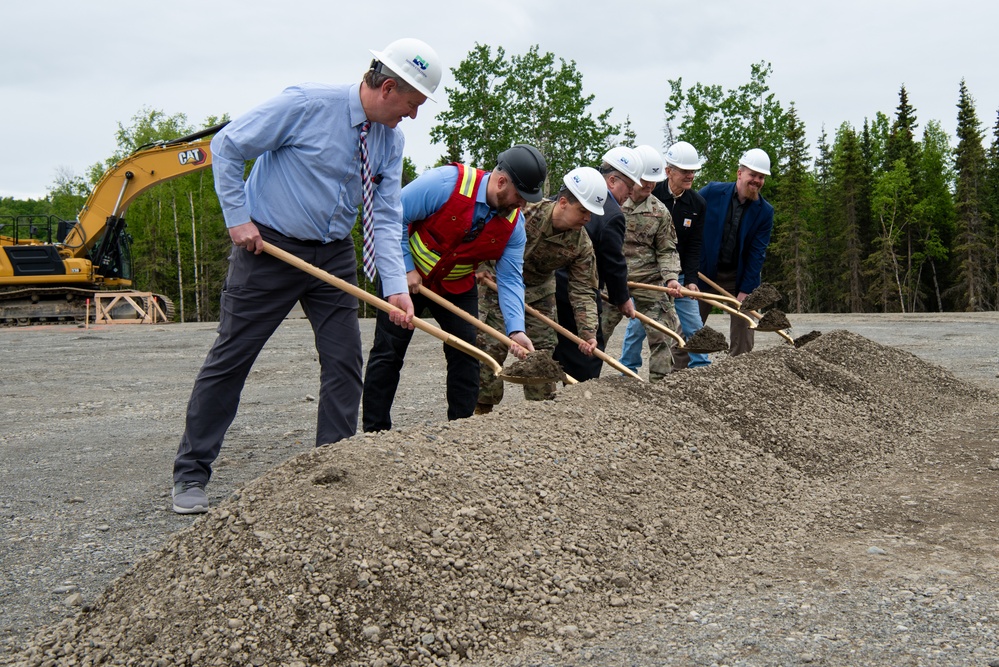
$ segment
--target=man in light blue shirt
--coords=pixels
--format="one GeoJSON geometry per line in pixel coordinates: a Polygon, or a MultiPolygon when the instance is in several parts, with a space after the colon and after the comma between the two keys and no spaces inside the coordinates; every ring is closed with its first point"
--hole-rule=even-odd
{"type": "Polygon", "coordinates": [[[218,335],[196,380],[187,409],[185,429],[174,464],[173,510],[184,515],[208,511],[207,484],[227,430],[235,417],[242,389],[252,364],[268,339],[298,301],[313,326],[321,368],[316,446],[334,442],[355,434],[361,391],[362,356],[355,298],[268,254],[261,254],[265,241],[356,285],[356,256],[351,234],[362,197],[360,133],[369,124],[366,140],[373,185],[375,263],[389,302],[398,308],[391,316],[392,324],[411,330],[413,313],[399,242],[402,211],[400,196],[404,138],[397,126],[405,117],[415,118],[420,105],[431,97],[441,78],[441,64],[436,54],[424,41],[400,38],[377,53],[361,84],[345,85],[304,84],[290,88],[228,124],[211,141],[216,188],[233,247],[222,296],[218,335]],[[242,177],[248,160],[256,160],[245,184],[242,177]]]}
{"type": "MultiPolygon", "coordinates": [[[[475,272],[480,262],[495,261],[500,302],[505,318],[506,332],[515,344],[511,351],[520,358],[535,348],[525,332],[523,262],[526,235],[520,207],[528,200],[540,200],[548,164],[536,148],[522,143],[501,153],[492,173],[459,164],[448,165],[426,172],[402,190],[405,230],[402,251],[416,314],[428,309],[443,330],[475,346],[477,328],[452,310],[419,293],[421,285],[475,318],[478,314],[478,294],[475,272]]],[[[364,376],[362,428],[366,432],[391,429],[391,410],[412,332],[391,325],[380,313],[364,376]]],[[[472,416],[477,403],[479,387],[479,360],[447,345],[444,350],[447,361],[447,418],[453,420],[472,416]]]]}

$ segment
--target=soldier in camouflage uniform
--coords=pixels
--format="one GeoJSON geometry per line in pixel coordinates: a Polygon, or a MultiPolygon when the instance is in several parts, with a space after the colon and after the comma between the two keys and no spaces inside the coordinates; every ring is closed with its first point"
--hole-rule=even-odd
{"type": "MultiPolygon", "coordinates": [[[[527,241],[525,248],[523,273],[526,303],[548,317],[556,319],[555,284],[555,270],[565,267],[569,275],[569,292],[579,335],[584,341],[578,348],[589,357],[595,348],[598,317],[594,295],[597,285],[596,261],[591,241],[583,228],[592,213],[601,213],[607,194],[604,178],[594,168],[582,167],[573,170],[563,178],[565,184],[555,197],[523,208],[527,241]]],[[[481,363],[478,414],[489,412],[503,397],[503,383],[487,365],[481,363]]],[[[555,332],[535,318],[527,317],[526,332],[536,350],[551,353],[556,344],[555,332]]],[[[479,317],[488,324],[503,331],[503,320],[496,294],[490,290],[481,290],[479,298],[479,317]]],[[[507,357],[507,348],[501,343],[479,331],[477,345],[502,364],[507,357]]],[[[541,400],[554,398],[556,383],[523,386],[527,400],[541,400]]]]}
{"type": "MultiPolygon", "coordinates": [[[[622,249],[628,268],[628,281],[665,286],[679,291],[680,285],[677,280],[680,269],[680,260],[677,248],[677,237],[669,211],[663,203],[651,194],[654,185],[665,176],[664,161],[654,148],[640,147],[644,170],[640,185],[634,187],[630,197],[621,207],[626,219],[626,231],[622,249]]],[[[637,311],[679,333],[680,324],[670,295],[663,292],[630,288],[637,311]]],[[[663,379],[672,369],[672,349],[676,340],[651,325],[645,325],[650,348],[649,379],[653,382],[663,379]]],[[[604,309],[602,325],[605,337],[609,340],[623,315],[615,309],[604,309]]]]}

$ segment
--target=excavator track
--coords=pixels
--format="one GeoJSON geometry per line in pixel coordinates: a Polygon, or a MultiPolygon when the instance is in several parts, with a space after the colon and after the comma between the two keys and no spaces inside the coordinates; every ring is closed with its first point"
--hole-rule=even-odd
{"type": "MultiPolygon", "coordinates": [[[[88,315],[87,300],[90,299],[89,317],[93,322],[96,312],[93,302],[95,290],[67,287],[29,287],[0,291],[0,326],[27,326],[49,324],[57,324],[84,323],[88,315]]],[[[166,315],[167,322],[173,321],[175,310],[172,300],[161,293],[152,295],[166,315]]],[[[125,306],[114,310],[115,317],[119,319],[128,319],[136,316],[135,312],[125,306]]],[[[101,294],[112,293],[102,291],[101,294]]]]}

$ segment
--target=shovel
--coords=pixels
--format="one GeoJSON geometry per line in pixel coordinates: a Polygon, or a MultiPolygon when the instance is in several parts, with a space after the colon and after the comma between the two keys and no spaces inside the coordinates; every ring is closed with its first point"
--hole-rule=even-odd
{"type": "MultiPolygon", "coordinates": [[[[685,347],[685,342],[682,336],[673,331],[661,323],[636,310],[635,315],[642,323],[657,329],[675,339],[679,347],[685,347]]],[[[601,295],[605,302],[610,304],[609,297],[601,292],[601,295]]]]}
{"type": "MultiPolygon", "coordinates": [[[[581,338],[566,329],[532,307],[525,304],[525,311],[534,317],[575,343],[580,344],[584,342],[581,338]]],[[[597,357],[617,370],[638,380],[644,382],[643,378],[597,348],[594,348],[593,355],[597,357]]],[[[484,277],[483,281],[486,285],[495,291],[497,290],[496,283],[484,277]]]]}
{"type": "MultiPolygon", "coordinates": [[[[265,241],[263,241],[263,251],[363,301],[379,309],[389,313],[402,310],[346,281],[339,278],[265,241]]],[[[551,382],[550,379],[523,378],[518,376],[507,376],[502,373],[502,368],[491,356],[460,339],[414,316],[411,321],[415,327],[439,339],[445,343],[476,358],[490,367],[496,376],[504,380],[524,385],[526,379],[541,383],[551,382]]]]}
{"type": "MultiPolygon", "coordinates": [[[[681,293],[685,293],[684,295],[707,303],[733,315],[740,317],[746,320],[750,328],[755,329],[758,323],[753,318],[726,304],[721,301],[711,298],[715,295],[706,295],[700,292],[695,292],[681,288],[681,293]]],[[[659,285],[655,285],[633,282],[629,281],[627,286],[639,289],[645,289],[666,292],[670,291],[667,287],[659,285]]],[[[735,298],[729,295],[726,300],[735,298]]]]}
{"type": "MultiPolygon", "coordinates": [[[[679,290],[681,296],[697,299],[710,299],[714,301],[721,301],[728,302],[732,307],[739,308],[742,304],[735,298],[730,296],[717,294],[707,294],[681,287],[679,290]]],[[[628,286],[638,289],[650,289],[658,291],[666,291],[665,287],[629,281],[628,286]]]]}
{"type": "MultiPolygon", "coordinates": [[[[510,348],[516,344],[513,340],[498,330],[456,306],[440,295],[421,284],[419,288],[420,294],[455,314],[487,334],[510,348]]],[[[540,378],[506,375],[503,379],[510,382],[521,384],[543,384],[552,380],[544,378],[540,378]]],[[[565,384],[576,384],[579,382],[565,373],[565,384]]]]}
{"type": "MultiPolygon", "coordinates": [[[[708,278],[703,273],[699,272],[698,275],[703,281],[723,295],[730,297],[732,297],[731,293],[724,289],[719,285],[708,278]]],[[[794,345],[794,340],[785,330],[778,330],[775,332],[791,344],[794,345]]],[[[762,315],[756,311],[750,311],[751,315],[762,320],[762,315]]]]}

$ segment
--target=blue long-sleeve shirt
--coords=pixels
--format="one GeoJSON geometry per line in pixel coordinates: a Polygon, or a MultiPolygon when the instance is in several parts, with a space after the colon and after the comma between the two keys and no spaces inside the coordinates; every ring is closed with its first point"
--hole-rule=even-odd
{"type": "MultiPolygon", "coordinates": [[[[211,141],[214,177],[227,228],[253,220],[295,239],[328,242],[349,238],[361,201],[359,134],[366,117],[360,100],[359,85],[307,84],[292,86],[228,124],[211,141]],[[243,180],[246,160],[257,159],[247,179],[243,180]]],[[[367,138],[371,166],[377,182],[374,188],[374,230],[376,264],[385,295],[408,292],[399,240],[402,211],[400,196],[404,139],[401,130],[372,122],[367,138]]]]}
{"type": "MultiPolygon", "coordinates": [[[[445,204],[453,193],[458,177],[458,169],[451,164],[427,171],[402,189],[403,225],[402,251],[406,270],[410,271],[416,269],[408,244],[408,227],[411,222],[427,219],[445,204]]],[[[526,244],[526,234],[523,214],[518,214],[515,227],[501,257],[496,264],[496,275],[499,302],[508,336],[511,332],[525,331],[523,267],[523,255],[526,244]]],[[[474,218],[490,219],[498,213],[486,203],[487,186],[491,174],[487,173],[477,189],[474,218]]],[[[470,229],[473,221],[468,220],[467,224],[470,229]]]]}

